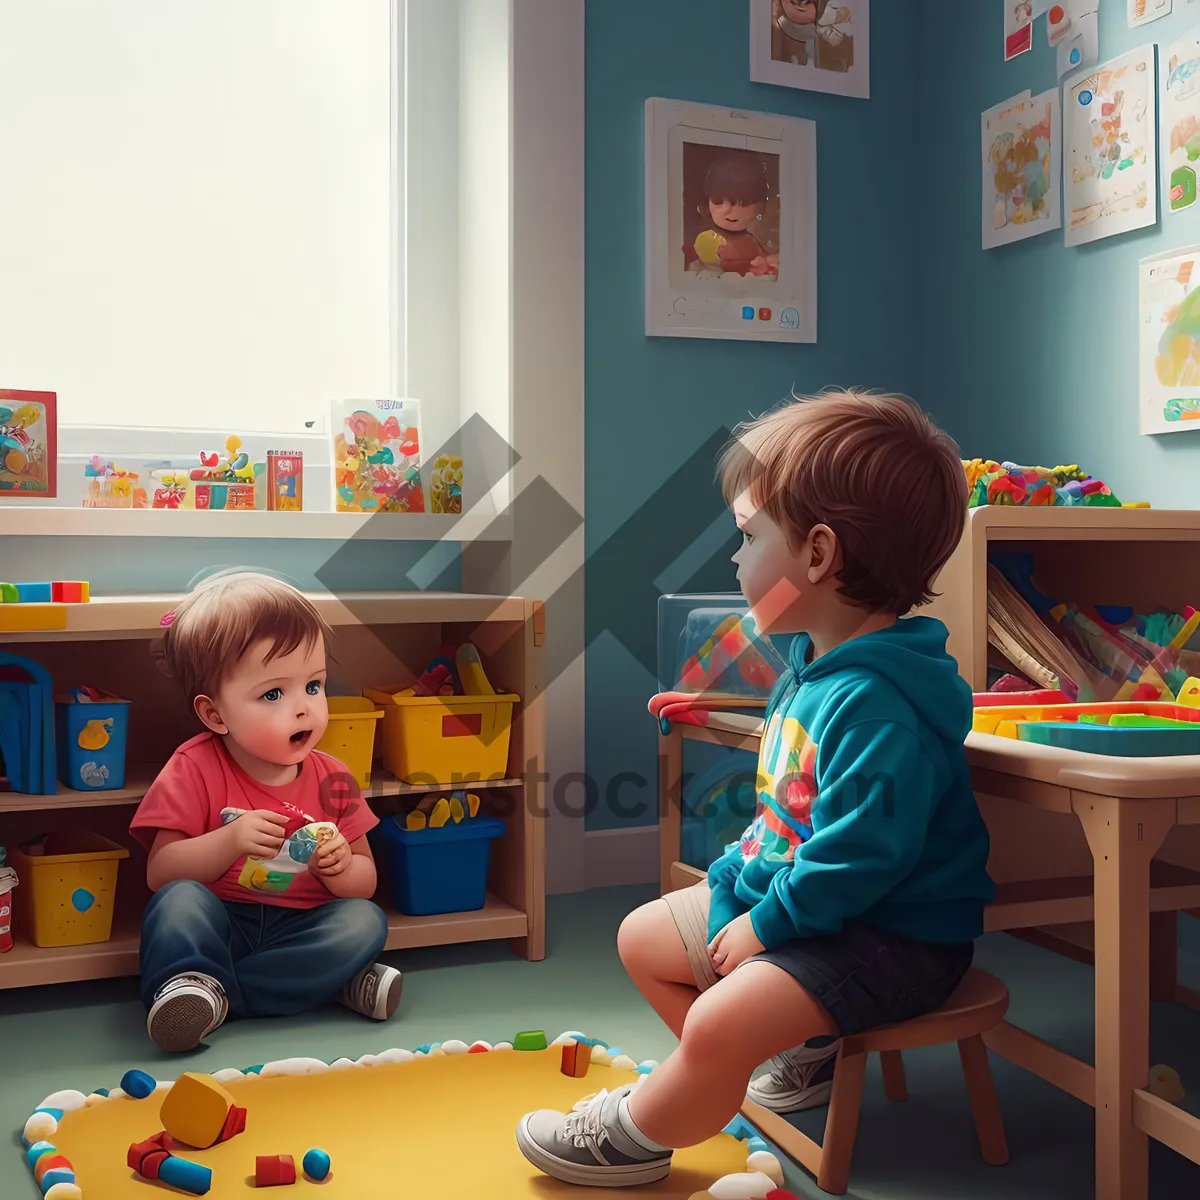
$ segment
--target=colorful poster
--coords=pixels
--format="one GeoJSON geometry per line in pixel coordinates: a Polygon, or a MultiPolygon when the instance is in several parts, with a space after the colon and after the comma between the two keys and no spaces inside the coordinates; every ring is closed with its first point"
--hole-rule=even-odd
{"type": "Polygon", "coordinates": [[[1128,21],[1129,27],[1138,27],[1155,21],[1170,14],[1172,10],[1172,0],[1126,0],[1128,21]]]}
{"type": "Polygon", "coordinates": [[[1070,73],[1093,66],[1099,59],[1098,13],[1094,11],[1074,17],[1068,34],[1057,43],[1056,59],[1057,73],[1059,80],[1070,73]]]}
{"type": "Polygon", "coordinates": [[[1162,151],[1168,182],[1169,211],[1178,212],[1193,206],[1197,199],[1197,161],[1200,157],[1200,26],[1165,48],[1160,102],[1162,151]]]}
{"type": "Polygon", "coordinates": [[[1139,372],[1140,430],[1142,434],[1170,433],[1200,428],[1195,422],[1200,418],[1200,269],[1200,245],[1147,258],[1139,264],[1139,372]]]}
{"type": "Polygon", "coordinates": [[[1027,91],[984,113],[981,120],[982,206],[982,243],[985,250],[1061,228],[1059,184],[1061,157],[1060,107],[1057,88],[1033,98],[1027,91]]]}
{"type": "Polygon", "coordinates": [[[1152,44],[1130,52],[1090,72],[1071,77],[1064,86],[1063,113],[1065,244],[1071,247],[1156,224],[1157,218],[1157,152],[1155,48],[1152,44]]]}
{"type": "Polygon", "coordinates": [[[57,410],[56,393],[48,392],[0,389],[0,496],[39,497],[55,497],[57,493],[57,410]]]}
{"type": "Polygon", "coordinates": [[[1031,0],[1004,0],[1004,39],[1005,61],[1008,61],[1030,50],[1032,45],[1032,26],[1034,15],[1034,6],[1031,0]]]}

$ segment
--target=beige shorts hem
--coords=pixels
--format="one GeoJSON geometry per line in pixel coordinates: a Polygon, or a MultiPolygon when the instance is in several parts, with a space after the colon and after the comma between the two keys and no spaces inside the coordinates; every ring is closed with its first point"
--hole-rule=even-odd
{"type": "Polygon", "coordinates": [[[667,893],[663,897],[670,911],[683,942],[697,987],[704,992],[718,981],[708,953],[708,938],[707,934],[710,892],[706,880],[695,885],[667,893]]]}

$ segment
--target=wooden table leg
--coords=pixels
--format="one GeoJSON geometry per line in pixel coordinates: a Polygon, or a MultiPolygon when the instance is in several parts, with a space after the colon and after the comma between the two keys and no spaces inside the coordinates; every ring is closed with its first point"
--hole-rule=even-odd
{"type": "Polygon", "coordinates": [[[659,821],[660,843],[660,891],[665,894],[673,889],[671,865],[680,858],[682,832],[683,776],[683,738],[678,728],[672,727],[668,734],[659,733],[659,821]]]}
{"type": "Polygon", "coordinates": [[[1174,911],[1151,913],[1150,920],[1150,998],[1152,1002],[1174,1002],[1177,994],[1178,938],[1178,913],[1174,911]]]}
{"type": "Polygon", "coordinates": [[[1096,1200],[1148,1200],[1148,1149],[1146,1137],[1132,1122],[1133,1091],[1146,1085],[1149,1065],[1149,1003],[1150,863],[1176,819],[1175,800],[1127,800],[1074,792],[1072,805],[1083,826],[1094,860],[1095,976],[1095,1150],[1096,1200]]]}

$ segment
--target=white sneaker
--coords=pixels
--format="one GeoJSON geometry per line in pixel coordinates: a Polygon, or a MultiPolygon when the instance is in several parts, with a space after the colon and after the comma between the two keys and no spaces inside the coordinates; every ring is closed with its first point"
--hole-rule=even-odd
{"type": "Polygon", "coordinates": [[[341,991],[339,999],[342,1004],[353,1011],[379,1021],[386,1021],[394,1015],[400,1000],[402,989],[402,975],[398,970],[380,963],[375,963],[363,968],[341,991]]]}
{"type": "Polygon", "coordinates": [[[785,1114],[817,1107],[828,1103],[831,1095],[833,1076],[840,1044],[840,1040],[819,1048],[801,1046],[770,1059],[768,1072],[750,1082],[747,1092],[748,1099],[773,1112],[785,1114]]]}
{"type": "Polygon", "coordinates": [[[147,1031],[151,1039],[161,1048],[169,1052],[181,1053],[193,1050],[225,1021],[229,1008],[224,990],[218,981],[204,974],[182,974],[167,981],[158,991],[147,1017],[147,1031]]]}

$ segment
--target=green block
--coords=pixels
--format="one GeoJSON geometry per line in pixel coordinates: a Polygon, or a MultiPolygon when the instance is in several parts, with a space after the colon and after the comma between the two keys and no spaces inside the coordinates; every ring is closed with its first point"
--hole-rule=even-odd
{"type": "Polygon", "coordinates": [[[12,603],[14,604],[19,602],[19,595],[17,585],[0,581],[0,603],[12,603]]]}
{"type": "Polygon", "coordinates": [[[1110,726],[1132,728],[1187,729],[1200,730],[1200,722],[1196,722],[1146,714],[1131,714],[1113,714],[1109,722],[1110,726]]]}
{"type": "Polygon", "coordinates": [[[545,1033],[541,1030],[525,1031],[517,1033],[513,1041],[514,1051],[538,1051],[547,1049],[548,1045],[545,1033]]]}

